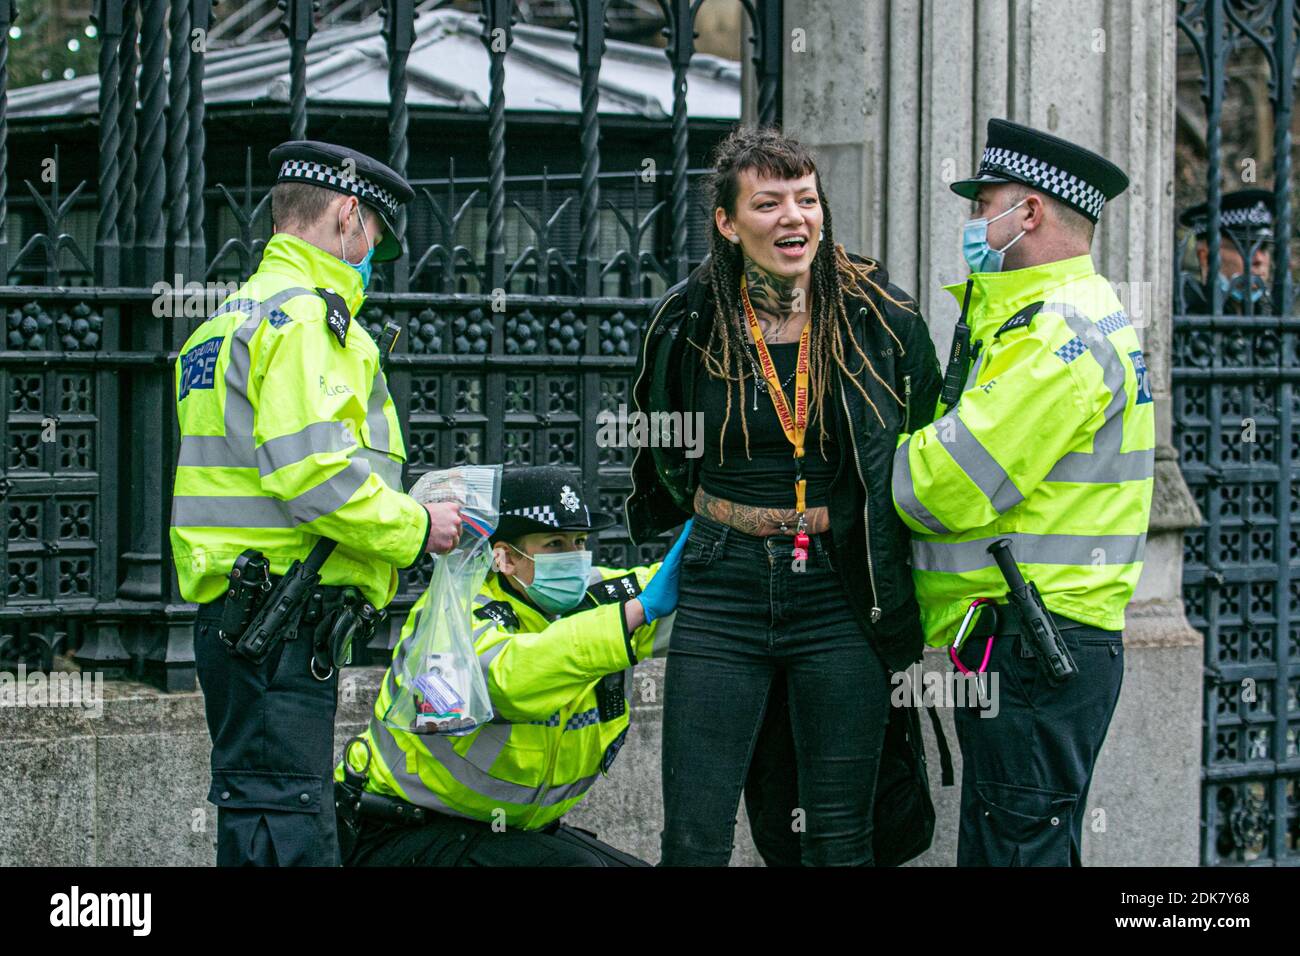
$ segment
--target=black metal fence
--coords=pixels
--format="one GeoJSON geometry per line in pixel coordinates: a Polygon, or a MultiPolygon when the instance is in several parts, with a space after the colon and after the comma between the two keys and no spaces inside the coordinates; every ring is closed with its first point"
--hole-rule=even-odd
{"type": "MultiPolygon", "coordinates": [[[[206,170],[202,82],[211,0],[97,0],[93,17],[100,38],[97,182],[61,183],[58,174],[23,184],[44,225],[15,250],[5,240],[10,196],[6,69],[15,3],[0,0],[0,277],[0,302],[6,314],[0,384],[7,406],[0,422],[0,494],[6,518],[0,603],[0,661],[48,668],[58,654],[105,673],[146,675],[169,689],[194,688],[192,613],[176,592],[167,534],[177,441],[171,369],[179,346],[213,306],[202,290],[159,297],[157,282],[239,279],[256,265],[265,237],[265,197],[245,170],[206,170]],[[68,229],[79,204],[92,194],[96,207],[93,250],[68,229]],[[215,234],[209,212],[231,226],[215,234]]],[[[573,0],[581,83],[581,169],[537,182],[507,177],[505,86],[513,26],[510,0],[483,0],[481,37],[490,61],[486,177],[419,182],[406,258],[384,273],[359,319],[373,330],[392,318],[405,328],[390,376],[408,444],[407,484],[427,469],[465,462],[554,463],[579,468],[602,509],[620,513],[630,463],[626,449],[596,447],[597,412],[629,403],[630,374],[651,295],[690,271],[702,226],[691,203],[686,95],[697,0],[662,0],[674,89],[672,120],[664,122],[672,160],[657,189],[645,188],[638,172],[602,173],[599,77],[605,46],[602,0],[573,0]],[[508,255],[507,225],[526,232],[508,255]]],[[[386,162],[405,174],[409,152],[406,61],[414,38],[413,0],[387,0],[384,29],[389,64],[386,162]]],[[[752,25],[759,120],[779,119],[780,0],[739,0],[752,25]]],[[[309,124],[304,53],[314,31],[311,0],[282,3],[291,81],[283,138],[304,136],[309,124]]],[[[405,576],[394,608],[398,622],[427,580],[427,563],[405,576]]],[[[642,559],[616,530],[602,538],[598,561],[642,559]]],[[[368,651],[384,658],[392,634],[381,634],[368,651]]]]}
{"type": "Polygon", "coordinates": [[[1204,272],[1194,258],[1195,235],[1185,237],[1176,278],[1173,361],[1174,430],[1183,472],[1205,518],[1204,526],[1186,534],[1183,588],[1189,619],[1206,635],[1202,812],[1202,862],[1207,865],[1300,863],[1300,494],[1300,322],[1294,314],[1292,173],[1293,121],[1300,15],[1296,1],[1242,2],[1235,0],[1185,0],[1179,4],[1178,27],[1199,70],[1205,117],[1204,158],[1209,217],[1204,272]],[[1273,119],[1272,157],[1224,155],[1225,86],[1231,65],[1253,57],[1268,74],[1267,96],[1273,119]],[[1264,187],[1270,168],[1275,219],[1272,242],[1235,239],[1220,232],[1224,188],[1264,187]],[[1227,261],[1235,272],[1260,272],[1258,291],[1234,297],[1216,278],[1227,261]]]}

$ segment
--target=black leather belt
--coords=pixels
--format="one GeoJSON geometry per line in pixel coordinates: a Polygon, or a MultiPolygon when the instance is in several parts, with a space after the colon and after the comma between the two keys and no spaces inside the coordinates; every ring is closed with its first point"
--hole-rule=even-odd
{"type": "MultiPolygon", "coordinates": [[[[1000,603],[996,605],[998,616],[998,623],[996,634],[1000,637],[1008,637],[1017,636],[1023,633],[1019,616],[1011,605],[1000,603]]],[[[1091,629],[1100,631],[1105,634],[1114,635],[1116,639],[1120,639],[1122,632],[1118,631],[1108,631],[1086,623],[1067,618],[1049,610],[1050,614],[1058,629],[1062,631],[1081,629],[1091,629]]]]}

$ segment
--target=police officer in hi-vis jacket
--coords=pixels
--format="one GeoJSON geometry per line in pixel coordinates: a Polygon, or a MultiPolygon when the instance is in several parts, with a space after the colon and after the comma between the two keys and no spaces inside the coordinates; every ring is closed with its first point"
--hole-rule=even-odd
{"type": "Polygon", "coordinates": [[[181,440],[175,480],[170,537],[181,595],[199,605],[195,627],[195,658],[213,744],[209,800],[218,807],[218,865],[338,865],[332,784],[336,669],[347,657],[351,641],[372,632],[397,587],[397,569],[411,566],[423,553],[453,548],[461,529],[457,504],[420,505],[401,490],[404,443],[375,342],[352,318],[362,304],[373,261],[395,260],[404,250],[395,228],[399,206],[414,196],[409,185],[391,169],[358,152],[324,143],[297,140],[271,150],[276,179],[271,195],[274,230],[256,272],[194,331],[180,352],[175,380],[181,440]],[[277,607],[297,561],[320,576],[289,612],[266,617],[266,631],[253,626],[277,607]]]}
{"type": "Polygon", "coordinates": [[[412,609],[361,742],[351,741],[337,770],[340,820],[347,833],[344,862],[348,866],[645,866],[642,861],[565,822],[564,818],[610,770],[628,735],[631,720],[632,670],[638,662],[666,655],[677,604],[679,567],[690,523],[661,563],[627,569],[593,566],[589,540],[594,533],[614,523],[611,516],[590,510],[581,483],[563,467],[507,467],[502,480],[499,524],[491,538],[494,566],[469,610],[472,639],[494,712],[492,720],[463,735],[412,732],[394,727],[384,719],[399,696],[413,691],[403,683],[403,664],[423,614],[429,613],[427,592],[412,609]]]}
{"type": "Polygon", "coordinates": [[[983,633],[958,652],[969,669],[998,672],[998,708],[962,707],[955,717],[964,762],[958,865],[1077,865],[1090,778],[1117,700],[1122,679],[1124,614],[1140,575],[1152,499],[1155,407],[1139,340],[1109,282],[1095,271],[1089,248],[1104,205],[1128,186],[1126,174],[1099,155],[1049,134],[994,118],[978,173],[951,186],[975,207],[961,237],[970,280],[948,288],[966,306],[957,333],[970,332],[970,372],[945,391],[945,415],[901,440],[894,460],[893,489],[897,511],[913,532],[913,572],[928,643],[949,646],[974,601],[987,598],[997,605],[992,652],[983,633]],[[1041,653],[1008,603],[1009,583],[988,547],[1005,538],[1021,576],[1035,585],[1078,671],[1071,678],[1045,669],[1054,655],[1041,653]]]}

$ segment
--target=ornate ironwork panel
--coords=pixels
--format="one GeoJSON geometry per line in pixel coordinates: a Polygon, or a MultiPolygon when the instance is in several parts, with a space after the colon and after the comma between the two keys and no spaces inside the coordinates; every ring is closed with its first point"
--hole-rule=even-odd
{"type": "Polygon", "coordinates": [[[1202,811],[1202,860],[1205,865],[1300,863],[1300,493],[1300,320],[1295,316],[1291,280],[1291,113],[1299,24],[1295,0],[1244,3],[1225,0],[1180,3],[1178,23],[1189,47],[1184,55],[1199,67],[1206,120],[1205,181],[1210,213],[1200,266],[1195,235],[1184,237],[1176,279],[1173,355],[1174,438],[1185,476],[1205,519],[1203,526],[1185,534],[1183,591],[1190,621],[1205,634],[1204,732],[1202,811]],[[1240,182],[1242,167],[1226,154],[1222,134],[1226,76],[1235,59],[1252,55],[1268,64],[1275,131],[1272,165],[1275,218],[1272,244],[1219,232],[1224,192],[1264,183],[1240,182]],[[1208,276],[1235,269],[1259,272],[1269,288],[1235,298],[1208,276]],[[1261,249],[1271,253],[1272,276],[1261,265],[1261,249]]]}
{"type": "MultiPolygon", "coordinates": [[[[50,667],[59,654],[107,674],[146,675],[168,689],[193,689],[192,606],[179,599],[169,551],[168,524],[177,445],[172,363],[189,334],[258,263],[271,227],[264,153],[210,134],[224,114],[203,104],[210,41],[241,21],[239,12],[206,0],[95,0],[93,17],[99,42],[98,123],[89,131],[19,141],[8,111],[7,68],[14,0],[0,0],[0,228],[0,286],[5,338],[1,349],[0,496],[7,531],[0,546],[0,666],[50,667]]],[[[515,120],[504,107],[518,12],[509,0],[482,0],[485,102],[478,118],[459,113],[443,176],[413,178],[417,199],[404,211],[408,256],[378,269],[359,321],[375,334],[390,319],[404,328],[389,376],[408,446],[407,487],[427,470],[467,462],[564,465],[578,471],[600,510],[621,514],[632,450],[597,446],[597,414],[630,403],[630,377],[649,307],[666,286],[698,263],[707,247],[698,183],[703,150],[686,111],[697,0],[665,2],[664,75],[674,77],[671,115],[638,120],[638,143],[652,143],[653,175],[640,160],[647,146],[611,151],[625,126],[602,124],[600,71],[607,54],[608,0],[572,0],[580,98],[578,132],[561,168],[515,164],[506,152],[515,120]]],[[[340,136],[337,111],[318,108],[308,94],[313,45],[331,28],[333,12],[310,0],[280,3],[284,89],[256,118],[274,138],[340,136]]],[[[386,54],[390,102],[353,114],[385,132],[377,141],[353,142],[402,171],[428,157],[412,147],[432,114],[407,109],[407,68],[418,31],[413,0],[383,0],[379,46],[386,54]]],[[[781,54],[778,0],[737,0],[752,23],[763,120],[777,119],[781,54]]],[[[390,627],[356,662],[382,661],[430,573],[427,560],[403,576],[390,627]]],[[[622,565],[652,561],[662,552],[655,544],[635,549],[617,527],[600,536],[596,561],[622,565]]]]}

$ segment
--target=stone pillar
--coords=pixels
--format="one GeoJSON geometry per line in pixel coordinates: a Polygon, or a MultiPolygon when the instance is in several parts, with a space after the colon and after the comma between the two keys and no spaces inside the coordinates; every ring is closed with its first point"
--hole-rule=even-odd
{"type": "MultiPolygon", "coordinates": [[[[1028,0],[785,0],[784,120],[786,129],[815,149],[835,215],[835,238],[848,248],[880,258],[897,284],[916,297],[944,362],[958,308],[939,286],[965,278],[958,237],[970,205],[949,192],[948,184],[976,169],[989,117],[1007,117],[1095,148],[1128,172],[1131,187],[1104,211],[1092,252],[1098,269],[1114,283],[1142,338],[1157,406],[1158,440],[1154,504],[1143,577],[1128,614],[1125,687],[1096,771],[1084,828],[1087,863],[1195,865],[1198,861],[1202,685],[1202,638],[1187,622],[1181,598],[1182,531],[1201,522],[1171,445],[1170,388],[1175,6],[1131,0],[1076,0],[1067,4],[1028,0]]],[[[954,861],[957,799],[942,795],[934,849],[920,862],[954,861]]]]}

